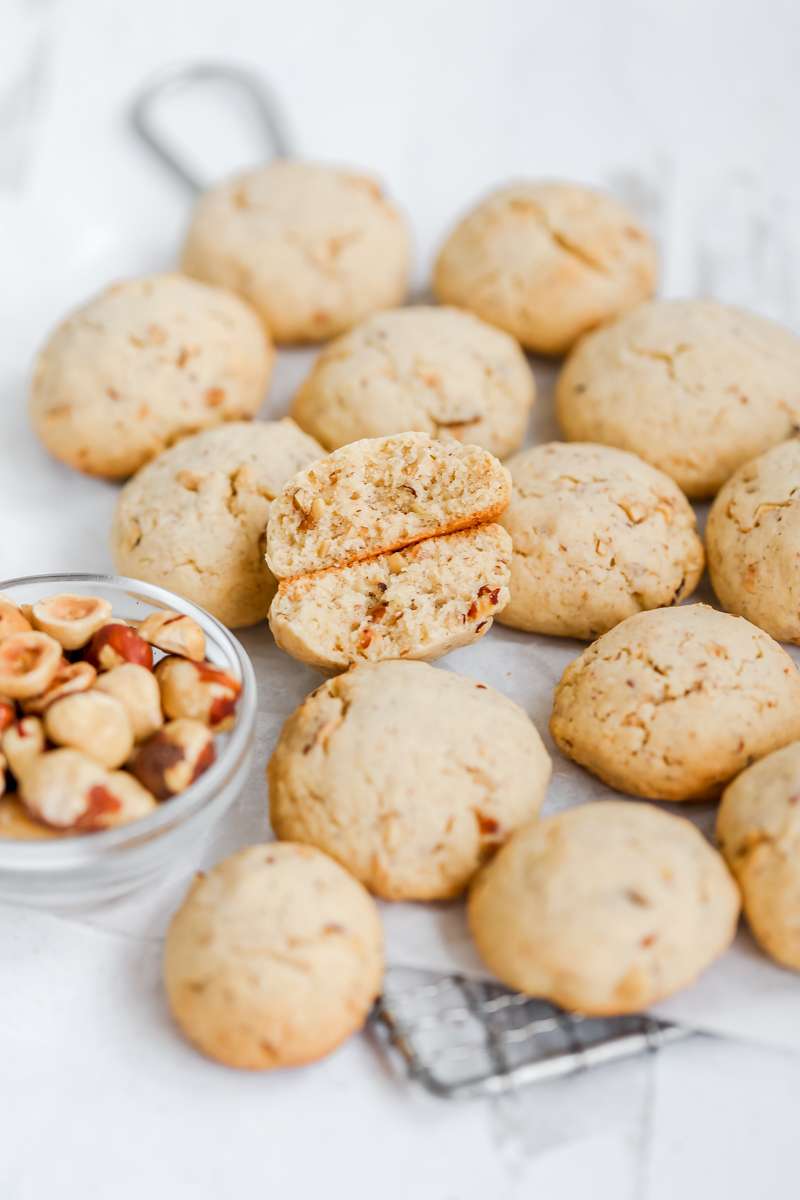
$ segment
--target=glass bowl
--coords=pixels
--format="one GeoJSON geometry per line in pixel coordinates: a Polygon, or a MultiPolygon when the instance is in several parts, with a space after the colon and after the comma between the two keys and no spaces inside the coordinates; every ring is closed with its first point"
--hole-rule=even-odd
{"type": "Polygon", "coordinates": [[[154,610],[169,608],[192,617],[205,631],[207,659],[225,669],[242,683],[234,728],[215,737],[217,760],[195,783],[147,816],[122,827],[50,841],[32,842],[0,839],[0,901],[50,908],[92,904],[118,897],[163,876],[174,862],[185,861],[188,849],[199,842],[230,807],[242,788],[252,758],[256,709],[256,685],[252,664],[240,643],[210,614],[164,588],[124,577],[98,574],[60,574],[25,577],[0,582],[0,592],[18,604],[32,603],[49,595],[62,592],[102,597],[111,603],[114,616],[138,621],[154,610]]]}

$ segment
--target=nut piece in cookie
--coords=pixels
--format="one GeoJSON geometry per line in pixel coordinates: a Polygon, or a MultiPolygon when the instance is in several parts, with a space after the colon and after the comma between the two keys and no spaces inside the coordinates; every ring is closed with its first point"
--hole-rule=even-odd
{"type": "Polygon", "coordinates": [[[62,650],[60,644],[47,634],[35,631],[11,634],[0,642],[0,694],[13,700],[24,700],[45,692],[55,677],[62,663],[62,650]]]}
{"type": "Polygon", "coordinates": [[[187,615],[168,610],[158,610],[149,614],[138,626],[138,634],[152,645],[170,654],[178,655],[201,663],[205,657],[205,635],[199,624],[187,615]]]}
{"type": "Polygon", "coordinates": [[[745,914],[752,933],[764,951],[784,966],[800,972],[800,740],[765,757],[742,772],[725,790],[718,813],[716,831],[721,850],[741,889],[745,914]]]}
{"type": "Polygon", "coordinates": [[[165,726],[138,746],[130,762],[130,770],[143,786],[159,800],[164,800],[184,790],[212,765],[215,759],[215,749],[212,733],[206,725],[196,720],[183,718],[170,721],[165,726]]]}
{"type": "Polygon", "coordinates": [[[160,690],[163,711],[168,718],[186,717],[201,721],[207,725],[215,732],[221,732],[231,727],[234,721],[236,707],[242,684],[227,672],[206,662],[194,662],[175,656],[170,656],[162,660],[156,667],[155,674],[160,690]]]}
{"type": "Polygon", "coordinates": [[[58,594],[39,601],[31,606],[32,618],[36,628],[56,639],[65,650],[70,651],[84,646],[96,631],[111,620],[112,606],[107,600],[95,597],[69,594],[58,594]]]}
{"type": "Polygon", "coordinates": [[[273,843],[245,848],[196,878],[169,927],[164,948],[164,981],[170,1009],[184,1034],[202,1053],[229,1066],[259,1070],[300,1065],[324,1057],[363,1025],[379,991],[383,972],[382,930],[377,907],[365,889],[333,860],[309,846],[273,843]]]}
{"type": "Polygon", "coordinates": [[[752,761],[800,737],[800,674],[788,654],[765,633],[745,620],[699,605],[652,610],[626,619],[583,651],[566,669],[555,691],[550,730],[560,750],[613,788],[646,798],[673,801],[706,800],[716,797],[727,782],[752,761]]]}
{"type": "Polygon", "coordinates": [[[33,628],[30,622],[21,611],[19,607],[4,596],[0,595],[0,642],[12,634],[30,632],[33,628]]]}
{"type": "Polygon", "coordinates": [[[79,750],[109,769],[119,767],[130,755],[134,743],[132,726],[125,708],[116,698],[95,689],[63,697],[49,706],[44,714],[44,726],[48,739],[55,744],[79,750]]]}
{"type": "Polygon", "coordinates": [[[739,909],[739,892],[722,859],[691,822],[644,804],[602,800],[571,809],[519,829],[473,882],[468,905],[469,926],[482,959],[506,986],[588,1015],[614,1015],[640,1011],[684,987],[728,948],[735,934],[739,909]]]}
{"type": "Polygon", "coordinates": [[[95,689],[111,696],[122,705],[128,716],[136,743],[143,741],[161,727],[164,721],[161,705],[160,691],[154,672],[135,662],[126,662],[103,672],[97,677],[95,689]]]}
{"type": "Polygon", "coordinates": [[[111,622],[102,626],[92,637],[85,654],[86,659],[99,671],[109,670],[126,662],[135,663],[152,670],[153,658],[151,647],[136,631],[126,624],[118,622],[111,622]]]}
{"type": "Polygon", "coordinates": [[[390,900],[436,900],[458,896],[482,863],[519,827],[537,816],[551,773],[550,759],[534,726],[522,708],[489,687],[422,663],[388,661],[362,665],[323,683],[286,721],[268,767],[271,824],[279,838],[313,845],[331,855],[375,894],[390,900]]]}

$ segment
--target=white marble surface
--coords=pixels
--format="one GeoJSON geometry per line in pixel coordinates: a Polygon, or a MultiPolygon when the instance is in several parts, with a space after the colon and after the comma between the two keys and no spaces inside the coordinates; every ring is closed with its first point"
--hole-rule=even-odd
{"type": "MultiPolygon", "coordinates": [[[[800,37],[793,3],[733,2],[472,2],[347,0],[255,5],[244,0],[140,0],[133,6],[98,0],[0,0],[0,446],[0,574],[109,565],[104,536],[115,490],[77,478],[47,462],[27,431],[22,401],[30,356],[49,323],[107,277],[168,264],[185,217],[186,197],[135,142],[121,115],[145,75],[175,59],[231,57],[263,70],[284,102],[293,145],[303,154],[374,166],[412,214],[418,237],[418,284],[423,285],[432,248],[455,211],[492,182],[518,173],[563,175],[616,185],[659,231],[667,295],[710,291],[796,324],[800,321],[796,66],[800,37]]],[[[0,1195],[11,1200],[45,1195],[213,1197],[268,1185],[292,1200],[325,1189],[334,1195],[439,1198],[560,1197],[795,1196],[794,1116],[800,1091],[800,1058],[740,1043],[699,1038],[650,1058],[497,1101],[448,1106],[401,1085],[386,1073],[367,1038],[356,1039],[319,1067],[275,1079],[243,1077],[205,1063],[182,1045],[168,1026],[158,986],[158,922],[144,938],[6,910],[0,913],[0,1088],[4,1111],[0,1150],[0,1195]]],[[[247,146],[215,113],[202,113],[203,164],[210,172],[232,165],[247,146]]],[[[304,362],[285,357],[269,400],[270,411],[282,411],[304,362]]]]}

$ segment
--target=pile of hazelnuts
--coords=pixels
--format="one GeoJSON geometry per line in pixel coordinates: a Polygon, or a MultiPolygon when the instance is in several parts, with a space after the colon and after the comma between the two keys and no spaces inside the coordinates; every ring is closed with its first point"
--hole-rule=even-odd
{"type": "Polygon", "coordinates": [[[205,633],[193,618],[168,610],[154,611],[138,624],[114,617],[109,601],[96,597],[60,593],[21,608],[0,595],[0,837],[32,839],[108,829],[142,818],[193,783],[215,761],[214,735],[232,726],[241,686],[230,674],[206,661],[205,633]]]}

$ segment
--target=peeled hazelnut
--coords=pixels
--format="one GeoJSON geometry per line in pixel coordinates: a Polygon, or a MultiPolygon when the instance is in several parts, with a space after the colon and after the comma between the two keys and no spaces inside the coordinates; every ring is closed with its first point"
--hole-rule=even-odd
{"type": "Polygon", "coordinates": [[[217,732],[225,730],[233,724],[235,710],[242,685],[226,672],[207,663],[198,663],[177,657],[169,657],[162,660],[156,668],[155,675],[161,690],[161,702],[166,716],[170,718],[186,717],[201,721],[217,732]]]}
{"type": "Polygon", "coordinates": [[[21,798],[31,814],[53,827],[93,829],[102,827],[102,823],[121,810],[121,803],[108,788],[109,774],[100,764],[74,749],[65,748],[48,751],[40,755],[25,773],[21,786],[21,798]]]}
{"type": "Polygon", "coordinates": [[[0,696],[0,734],[13,723],[16,718],[16,707],[13,701],[6,697],[0,696]]]}
{"type": "Polygon", "coordinates": [[[112,622],[104,625],[93,635],[85,655],[86,660],[99,670],[109,670],[126,662],[133,662],[151,670],[153,663],[151,646],[139,634],[128,625],[116,622],[112,622]]]}
{"type": "Polygon", "coordinates": [[[152,612],[138,627],[139,635],[149,643],[170,654],[176,654],[200,663],[205,658],[205,635],[199,624],[188,616],[167,610],[152,612]]]}
{"type": "Polygon", "coordinates": [[[128,662],[100,674],[96,682],[96,689],[114,697],[125,709],[132,727],[134,739],[137,743],[147,738],[163,725],[164,721],[161,705],[159,685],[153,673],[143,666],[128,662]]]}
{"type": "Polygon", "coordinates": [[[18,798],[14,796],[5,796],[0,801],[0,840],[50,840],[63,836],[59,832],[41,823],[33,818],[18,798]]]}
{"type": "Polygon", "coordinates": [[[128,772],[120,770],[109,773],[107,789],[119,802],[120,808],[115,812],[109,812],[100,816],[101,823],[98,827],[111,828],[132,822],[148,815],[158,807],[155,797],[128,772]]]}
{"type": "Polygon", "coordinates": [[[0,693],[12,699],[24,699],[43,693],[48,688],[62,661],[61,647],[57,641],[41,631],[14,633],[0,642],[0,693]]]}
{"type": "Polygon", "coordinates": [[[48,708],[44,717],[46,735],[54,743],[79,750],[109,769],[117,768],[127,759],[133,747],[133,731],[126,710],[117,699],[96,690],[71,695],[57,701],[48,708]]]}
{"type": "Polygon", "coordinates": [[[62,661],[48,689],[43,693],[22,702],[22,708],[25,713],[41,714],[54,702],[62,697],[90,689],[96,678],[96,671],[89,663],[82,661],[71,663],[62,661]]]}
{"type": "Polygon", "coordinates": [[[0,642],[13,634],[32,631],[32,626],[19,607],[5,597],[0,595],[0,642]]]}
{"type": "Polygon", "coordinates": [[[84,646],[96,631],[108,622],[112,614],[110,602],[100,598],[70,594],[60,594],[43,599],[32,606],[32,617],[36,628],[55,638],[65,650],[73,650],[84,646]]]}
{"type": "Polygon", "coordinates": [[[169,722],[137,749],[130,763],[130,771],[157,799],[164,800],[182,791],[192,783],[215,761],[215,751],[212,735],[205,724],[189,719],[177,719],[169,722]]]}
{"type": "Polygon", "coordinates": [[[0,746],[10,769],[17,780],[21,781],[28,768],[43,753],[45,746],[45,738],[43,724],[36,716],[26,716],[17,721],[4,732],[0,741],[0,746]]]}

